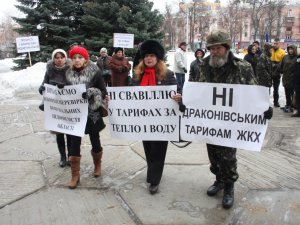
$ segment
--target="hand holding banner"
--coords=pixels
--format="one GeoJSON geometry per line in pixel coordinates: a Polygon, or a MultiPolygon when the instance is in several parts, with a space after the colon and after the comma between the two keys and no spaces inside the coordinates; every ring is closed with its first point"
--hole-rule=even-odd
{"type": "Polygon", "coordinates": [[[52,131],[56,131],[62,133],[83,137],[87,120],[88,110],[88,100],[82,98],[82,93],[86,91],[86,88],[84,84],[66,86],[62,89],[58,89],[57,87],[48,84],[44,84],[45,88],[44,95],[45,124],[45,128],[52,131]]]}

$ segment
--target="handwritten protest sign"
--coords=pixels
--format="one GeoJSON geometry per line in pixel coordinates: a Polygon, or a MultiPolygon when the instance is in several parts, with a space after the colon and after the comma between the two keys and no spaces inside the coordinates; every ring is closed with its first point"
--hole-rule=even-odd
{"type": "Polygon", "coordinates": [[[268,88],[260,86],[250,85],[242,85],[205,83],[189,82],[185,84],[183,91],[183,102],[187,108],[181,119],[181,136],[183,140],[198,142],[206,142],[206,143],[239,148],[255,151],[260,151],[262,146],[267,127],[267,122],[264,118],[263,112],[269,108],[269,97],[268,88]]]}
{"type": "Polygon", "coordinates": [[[88,110],[88,102],[86,99],[82,99],[82,93],[86,91],[86,88],[84,84],[66,86],[62,89],[59,89],[55,86],[44,84],[45,88],[44,95],[45,123],[45,127],[46,129],[72,135],[77,136],[83,137],[87,120],[88,110]]]}
{"type": "Polygon", "coordinates": [[[107,88],[110,98],[108,106],[109,110],[110,132],[112,137],[116,138],[132,140],[168,140],[179,141],[179,117],[178,104],[170,97],[176,94],[177,86],[156,86],[142,87],[138,86],[136,87],[109,87],[107,88]]]}
{"type": "Polygon", "coordinates": [[[17,37],[16,40],[17,52],[19,53],[32,52],[36,51],[40,51],[39,37],[37,36],[30,36],[26,37],[17,37]]]}
{"type": "Polygon", "coordinates": [[[114,33],[113,36],[113,47],[129,48],[133,48],[134,44],[134,34],[124,33],[114,33]]]}

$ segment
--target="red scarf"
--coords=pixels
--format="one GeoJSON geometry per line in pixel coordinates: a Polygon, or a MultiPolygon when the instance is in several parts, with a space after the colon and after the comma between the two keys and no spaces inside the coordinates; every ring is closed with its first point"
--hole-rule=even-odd
{"type": "Polygon", "coordinates": [[[156,79],[155,72],[155,68],[145,68],[143,76],[141,81],[140,86],[156,86],[156,79]]]}

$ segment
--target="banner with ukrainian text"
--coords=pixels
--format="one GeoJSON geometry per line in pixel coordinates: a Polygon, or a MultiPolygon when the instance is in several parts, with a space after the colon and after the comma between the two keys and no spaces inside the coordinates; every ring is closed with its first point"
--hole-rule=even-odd
{"type": "Polygon", "coordinates": [[[109,87],[107,88],[110,99],[108,105],[109,110],[110,132],[112,137],[116,138],[132,140],[166,140],[179,141],[179,115],[178,104],[170,98],[176,93],[177,88],[174,84],[173,86],[156,86],[142,87],[138,86],[134,87],[109,87]]]}
{"type": "Polygon", "coordinates": [[[87,120],[88,110],[88,102],[86,99],[82,99],[82,93],[86,91],[86,88],[84,84],[66,86],[62,89],[58,89],[57,87],[45,83],[44,100],[45,124],[45,129],[62,133],[83,137],[87,120]]]}
{"type": "Polygon", "coordinates": [[[252,85],[224,84],[190,82],[184,83],[183,94],[183,102],[187,107],[181,119],[181,138],[186,141],[201,142],[218,145],[238,148],[255,151],[260,151],[263,143],[267,127],[267,122],[264,118],[263,114],[269,107],[269,95],[268,88],[260,86],[252,85]]]}

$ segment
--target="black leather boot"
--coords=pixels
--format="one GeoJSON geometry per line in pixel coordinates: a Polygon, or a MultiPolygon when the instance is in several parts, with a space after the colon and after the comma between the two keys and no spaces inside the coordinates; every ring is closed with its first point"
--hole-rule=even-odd
{"type": "Polygon", "coordinates": [[[222,202],[223,208],[224,208],[228,209],[232,207],[234,202],[234,183],[225,183],[224,188],[223,200],[222,202]]]}
{"type": "Polygon", "coordinates": [[[224,183],[221,181],[217,181],[219,180],[215,181],[213,185],[208,188],[207,193],[208,196],[215,196],[218,192],[224,188],[224,183]]]}
{"type": "Polygon", "coordinates": [[[152,194],[153,194],[157,193],[159,185],[160,184],[154,185],[156,184],[150,184],[149,188],[149,192],[152,194]]]}
{"type": "Polygon", "coordinates": [[[60,160],[59,165],[61,167],[65,167],[67,164],[67,160],[65,155],[62,155],[60,160]]]}
{"type": "Polygon", "coordinates": [[[61,156],[59,164],[60,167],[65,167],[67,164],[67,159],[65,151],[65,146],[59,146],[58,149],[59,147],[60,156],[61,156]]]}

